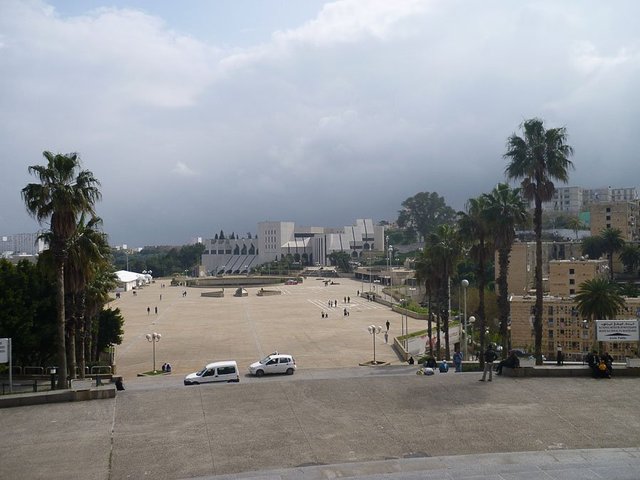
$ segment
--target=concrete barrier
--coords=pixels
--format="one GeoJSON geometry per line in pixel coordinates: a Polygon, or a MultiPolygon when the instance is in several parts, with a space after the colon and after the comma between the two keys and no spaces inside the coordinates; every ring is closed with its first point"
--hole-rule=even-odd
{"type": "Polygon", "coordinates": [[[0,397],[0,408],[7,408],[50,403],[61,403],[101,399],[114,398],[116,394],[116,390],[115,385],[105,385],[107,386],[82,390],[63,390],[44,392],[7,395],[0,397]]]}

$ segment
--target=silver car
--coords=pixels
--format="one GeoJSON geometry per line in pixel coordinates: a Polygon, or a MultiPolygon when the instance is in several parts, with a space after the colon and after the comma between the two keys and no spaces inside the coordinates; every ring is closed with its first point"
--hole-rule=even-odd
{"type": "Polygon", "coordinates": [[[292,375],[296,369],[295,358],[288,354],[280,354],[276,352],[267,356],[261,360],[250,365],[249,370],[250,374],[260,377],[266,374],[275,374],[279,373],[283,374],[292,375]]]}

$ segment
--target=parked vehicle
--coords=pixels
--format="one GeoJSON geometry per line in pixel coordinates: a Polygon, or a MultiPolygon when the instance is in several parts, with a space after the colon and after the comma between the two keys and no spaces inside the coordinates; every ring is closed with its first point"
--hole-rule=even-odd
{"type": "Polygon", "coordinates": [[[249,368],[249,372],[253,375],[260,377],[266,374],[271,374],[284,373],[282,374],[292,375],[296,369],[295,359],[290,354],[280,354],[277,352],[272,353],[274,354],[269,355],[261,360],[250,365],[249,368]]]}
{"type": "Polygon", "coordinates": [[[201,370],[190,374],[185,377],[184,382],[185,385],[197,385],[202,383],[223,382],[239,382],[238,367],[236,361],[221,361],[208,364],[201,370]]]}

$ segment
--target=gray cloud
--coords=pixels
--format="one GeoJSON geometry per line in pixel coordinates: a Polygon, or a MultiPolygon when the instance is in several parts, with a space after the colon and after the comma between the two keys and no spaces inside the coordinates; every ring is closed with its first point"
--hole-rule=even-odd
{"type": "Polygon", "coordinates": [[[252,46],[207,43],[181,25],[180,32],[172,27],[170,15],[162,18],[130,8],[97,9],[75,16],[63,16],[45,2],[8,0],[0,4],[0,104],[2,162],[0,226],[5,234],[37,228],[26,214],[18,192],[30,179],[26,166],[42,162],[41,151],[80,151],[85,165],[102,180],[103,199],[98,208],[114,244],[179,243],[218,231],[253,232],[258,221],[269,219],[293,220],[305,224],[344,225],[361,216],[393,220],[402,200],[420,191],[438,191],[455,209],[503,179],[505,140],[526,117],[541,116],[551,126],[566,125],[576,152],[570,184],[589,186],[634,186],[638,179],[637,138],[640,43],[635,22],[640,9],[635,2],[500,2],[348,0],[327,3],[312,17],[293,28],[275,29],[269,40],[252,46]]]}

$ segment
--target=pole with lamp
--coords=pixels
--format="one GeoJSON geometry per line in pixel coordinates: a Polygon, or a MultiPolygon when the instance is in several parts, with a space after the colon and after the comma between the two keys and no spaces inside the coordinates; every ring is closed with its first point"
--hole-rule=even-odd
{"type": "Polygon", "coordinates": [[[368,332],[372,335],[373,341],[373,365],[377,364],[376,357],[375,339],[376,335],[381,333],[383,327],[379,326],[371,325],[367,328],[368,332]]]}
{"type": "MultiPolygon", "coordinates": [[[[463,349],[464,360],[468,360],[467,356],[468,352],[467,342],[467,289],[469,285],[469,281],[466,279],[462,279],[461,283],[463,290],[464,308],[463,315],[463,321],[461,322],[461,326],[464,331],[464,342],[463,349]]],[[[462,342],[462,335],[460,338],[462,342]]]]}
{"type": "Polygon", "coordinates": [[[154,332],[150,334],[146,334],[146,339],[150,342],[152,343],[153,359],[153,371],[154,375],[157,372],[156,367],[156,348],[155,344],[159,342],[161,338],[161,334],[154,332]]]}
{"type": "Polygon", "coordinates": [[[475,316],[470,316],[468,319],[468,324],[470,325],[471,329],[470,341],[473,342],[474,334],[474,324],[476,320],[475,316]]]}

